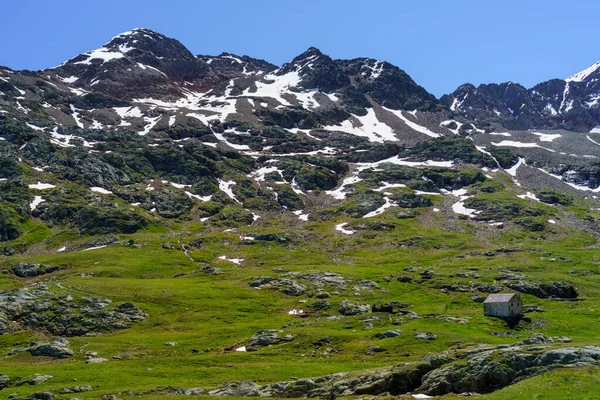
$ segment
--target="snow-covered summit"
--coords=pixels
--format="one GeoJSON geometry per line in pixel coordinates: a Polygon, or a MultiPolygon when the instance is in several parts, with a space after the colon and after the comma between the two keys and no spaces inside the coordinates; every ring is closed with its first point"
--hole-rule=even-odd
{"type": "Polygon", "coordinates": [[[584,81],[590,76],[600,69],[600,60],[595,63],[589,67],[584,70],[573,75],[565,79],[565,81],[570,82],[580,82],[584,81]]]}

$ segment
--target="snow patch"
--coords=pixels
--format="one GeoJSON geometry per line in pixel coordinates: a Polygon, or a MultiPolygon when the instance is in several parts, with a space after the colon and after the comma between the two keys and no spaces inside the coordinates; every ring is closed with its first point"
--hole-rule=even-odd
{"type": "Polygon", "coordinates": [[[90,189],[91,191],[103,194],[111,194],[114,193],[110,191],[100,187],[91,187],[90,189]]]}
{"type": "Polygon", "coordinates": [[[412,129],[418,132],[434,138],[440,137],[441,135],[432,131],[427,128],[409,120],[408,118],[404,116],[401,110],[395,110],[389,109],[384,107],[385,110],[392,113],[398,117],[407,125],[412,129]]]}
{"type": "Polygon", "coordinates": [[[231,262],[237,265],[238,265],[245,260],[241,258],[227,258],[227,257],[223,255],[223,256],[218,257],[219,259],[231,262]]]}
{"type": "Polygon", "coordinates": [[[235,186],[236,182],[232,180],[226,182],[220,179],[218,179],[219,187],[220,190],[224,192],[232,199],[237,202],[241,204],[237,198],[235,196],[231,188],[234,184],[235,186]]]}
{"type": "Polygon", "coordinates": [[[351,235],[355,233],[355,231],[344,229],[344,227],[349,223],[339,223],[341,224],[337,224],[335,229],[340,232],[347,235],[351,235]]]}
{"type": "Polygon", "coordinates": [[[324,126],[322,129],[330,131],[341,131],[352,134],[357,136],[366,137],[372,142],[378,142],[382,143],[385,141],[397,141],[397,138],[392,128],[378,120],[373,108],[368,108],[366,116],[359,116],[352,114],[352,116],[359,121],[360,126],[354,126],[353,122],[349,119],[342,122],[341,126],[335,125],[324,126]]]}
{"type": "Polygon", "coordinates": [[[38,183],[36,184],[30,184],[27,186],[31,189],[43,190],[55,188],[56,186],[52,184],[46,183],[42,183],[38,181],[38,183]]]}
{"type": "Polygon", "coordinates": [[[41,197],[43,196],[35,196],[33,200],[30,204],[30,210],[32,211],[37,208],[38,205],[46,201],[41,197]]]}

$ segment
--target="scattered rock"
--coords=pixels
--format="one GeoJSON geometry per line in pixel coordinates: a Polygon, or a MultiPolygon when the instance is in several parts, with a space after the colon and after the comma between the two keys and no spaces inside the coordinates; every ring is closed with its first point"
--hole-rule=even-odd
{"type": "Polygon", "coordinates": [[[399,276],[397,279],[397,281],[404,283],[409,283],[413,281],[412,277],[403,275],[405,276],[399,276]]]}
{"type": "Polygon", "coordinates": [[[219,268],[206,265],[199,270],[207,275],[219,275],[225,273],[219,268]]]}
{"type": "Polygon", "coordinates": [[[522,281],[506,282],[506,286],[511,289],[527,294],[533,295],[539,298],[561,298],[572,299],[577,297],[578,295],[574,287],[565,282],[552,282],[545,284],[533,284],[522,281]]]}
{"type": "Polygon", "coordinates": [[[375,353],[384,352],[387,350],[379,346],[373,345],[372,345],[368,347],[368,350],[367,354],[371,354],[375,353]]]}
{"type": "Polygon", "coordinates": [[[59,267],[42,264],[35,264],[20,262],[12,267],[11,270],[16,276],[23,278],[27,278],[34,277],[50,273],[59,270],[59,267]]]}
{"type": "Polygon", "coordinates": [[[251,381],[242,381],[238,383],[236,382],[227,382],[223,388],[215,390],[208,392],[209,395],[218,396],[228,396],[251,397],[260,397],[262,387],[251,381]]]}
{"type": "Polygon", "coordinates": [[[250,286],[254,288],[261,289],[269,288],[278,290],[286,294],[293,296],[300,296],[304,294],[306,290],[306,287],[297,283],[296,281],[289,279],[283,279],[268,277],[262,277],[250,283],[250,286]]]}
{"type": "Polygon", "coordinates": [[[86,364],[97,364],[107,362],[108,360],[104,358],[90,358],[86,360],[86,364]]]}
{"type": "Polygon", "coordinates": [[[114,330],[128,328],[132,322],[138,322],[145,319],[145,315],[141,310],[131,303],[124,303],[110,309],[111,299],[85,298],[77,299],[70,295],[59,294],[50,292],[42,282],[31,287],[13,290],[0,291],[0,328],[10,331],[15,330],[17,326],[35,330],[44,330],[53,335],[70,337],[75,336],[81,336],[92,333],[110,332],[114,330]],[[13,326],[9,321],[15,321],[18,323],[13,326]]]}
{"type": "Polygon", "coordinates": [[[425,270],[419,273],[422,279],[426,280],[431,279],[435,276],[435,273],[433,271],[429,270],[425,270]]]}
{"type": "Polygon", "coordinates": [[[88,392],[93,390],[92,386],[87,385],[83,385],[81,386],[76,386],[68,388],[64,388],[59,392],[62,394],[79,393],[88,392]]]}
{"type": "Polygon", "coordinates": [[[340,314],[348,316],[353,315],[357,315],[367,313],[371,311],[371,305],[367,304],[359,305],[361,304],[355,304],[347,300],[345,300],[340,303],[338,310],[340,314]]]}
{"type": "Polygon", "coordinates": [[[250,338],[247,347],[246,345],[248,351],[253,351],[257,350],[262,347],[284,343],[292,341],[295,337],[289,334],[281,337],[277,334],[284,332],[280,330],[265,329],[258,332],[250,338]]]}
{"type": "Polygon", "coordinates": [[[3,388],[7,387],[10,382],[10,377],[1,373],[0,374],[0,389],[5,389],[3,388]]]}
{"type": "Polygon", "coordinates": [[[392,302],[381,304],[383,303],[376,303],[372,305],[372,312],[377,312],[395,314],[410,306],[409,305],[401,302],[392,301],[392,302]]]}
{"type": "Polygon", "coordinates": [[[389,330],[375,335],[376,337],[381,339],[386,338],[392,338],[400,335],[403,333],[399,330],[389,330]]]}
{"type": "Polygon", "coordinates": [[[175,395],[184,395],[188,396],[195,395],[205,395],[209,393],[204,389],[202,388],[191,388],[189,389],[179,389],[172,393],[175,395]]]}
{"type": "Polygon", "coordinates": [[[563,336],[560,336],[552,338],[556,341],[565,343],[569,343],[573,341],[573,339],[568,337],[563,336]]]}
{"type": "Polygon", "coordinates": [[[38,385],[43,383],[50,379],[54,378],[53,377],[52,375],[46,375],[34,374],[34,376],[29,382],[30,385],[38,385]]]}
{"type": "Polygon", "coordinates": [[[329,309],[331,306],[331,305],[328,301],[322,300],[318,300],[309,305],[310,308],[316,311],[325,309],[329,309]]]}
{"type": "Polygon", "coordinates": [[[472,287],[476,290],[483,293],[498,293],[502,291],[504,289],[499,285],[494,284],[478,283],[474,283],[473,282],[472,287]]]}
{"type": "Polygon", "coordinates": [[[353,290],[357,291],[366,290],[370,290],[377,289],[381,290],[381,288],[376,282],[369,280],[360,280],[354,287],[353,285],[353,290]]]}
{"type": "Polygon", "coordinates": [[[58,358],[68,358],[73,356],[74,352],[69,348],[70,344],[66,339],[62,338],[53,338],[50,342],[46,343],[32,343],[24,349],[29,352],[33,356],[42,356],[58,358]]]}
{"type": "Polygon", "coordinates": [[[430,333],[418,332],[417,334],[416,332],[415,338],[421,340],[433,340],[437,339],[437,335],[430,333]]]}
{"type": "Polygon", "coordinates": [[[50,392],[37,392],[39,393],[34,393],[29,396],[28,399],[31,400],[52,400],[56,399],[56,395],[50,392]]]}

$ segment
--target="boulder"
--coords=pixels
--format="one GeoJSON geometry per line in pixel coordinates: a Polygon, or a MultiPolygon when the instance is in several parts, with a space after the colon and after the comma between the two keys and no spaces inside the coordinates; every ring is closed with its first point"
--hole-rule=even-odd
{"type": "Polygon", "coordinates": [[[42,356],[58,358],[68,358],[73,356],[74,352],[69,348],[70,344],[66,339],[62,338],[53,338],[50,342],[46,343],[35,343],[27,347],[26,350],[33,356],[42,356]]]}
{"type": "Polygon", "coordinates": [[[520,280],[506,283],[506,286],[511,289],[527,294],[533,295],[539,298],[563,298],[570,299],[577,298],[578,295],[574,287],[565,282],[552,282],[545,284],[533,284],[520,280]]]}
{"type": "Polygon", "coordinates": [[[50,273],[55,271],[59,269],[59,267],[42,264],[34,264],[30,263],[20,262],[12,267],[11,270],[16,276],[24,278],[34,277],[50,273]]]}
{"type": "Polygon", "coordinates": [[[400,335],[403,333],[399,330],[388,330],[382,333],[379,333],[375,335],[376,337],[381,339],[386,338],[392,338],[400,335]]]}
{"type": "Polygon", "coordinates": [[[38,392],[31,394],[28,398],[28,400],[52,400],[56,399],[56,395],[50,392],[38,392]]]}
{"type": "Polygon", "coordinates": [[[332,306],[331,305],[328,301],[324,300],[318,300],[309,305],[310,308],[316,311],[322,310],[324,309],[328,309],[332,306]]]}
{"type": "Polygon", "coordinates": [[[250,286],[254,288],[261,289],[269,288],[278,290],[286,294],[293,296],[300,296],[304,294],[306,290],[306,287],[297,283],[296,281],[289,279],[271,278],[273,277],[264,276],[266,277],[261,277],[254,281],[250,283],[250,286]]]}
{"type": "Polygon", "coordinates": [[[415,338],[421,340],[433,340],[437,339],[437,335],[431,333],[419,332],[415,334],[415,338]]]}
{"type": "Polygon", "coordinates": [[[362,314],[367,313],[371,311],[371,305],[367,304],[355,304],[347,300],[345,300],[340,303],[338,310],[340,314],[348,316],[362,314]]]}
{"type": "Polygon", "coordinates": [[[0,389],[7,387],[10,382],[10,377],[1,373],[0,374],[0,389]]]}
{"type": "Polygon", "coordinates": [[[284,343],[292,341],[295,337],[291,335],[280,336],[278,335],[284,331],[279,330],[265,329],[258,332],[250,338],[247,346],[247,350],[250,351],[256,350],[262,347],[284,343]]]}
{"type": "Polygon", "coordinates": [[[43,383],[50,379],[54,378],[53,377],[52,375],[45,375],[35,374],[33,378],[29,380],[29,384],[32,385],[38,385],[43,383]]]}

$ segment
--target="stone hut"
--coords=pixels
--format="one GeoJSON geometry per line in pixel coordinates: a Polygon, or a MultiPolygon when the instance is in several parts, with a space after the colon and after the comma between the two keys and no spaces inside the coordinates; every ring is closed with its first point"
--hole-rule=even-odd
{"type": "Polygon", "coordinates": [[[511,294],[490,294],[484,302],[484,315],[487,316],[502,318],[518,318],[522,316],[522,302],[518,294],[513,293],[511,294]]]}

